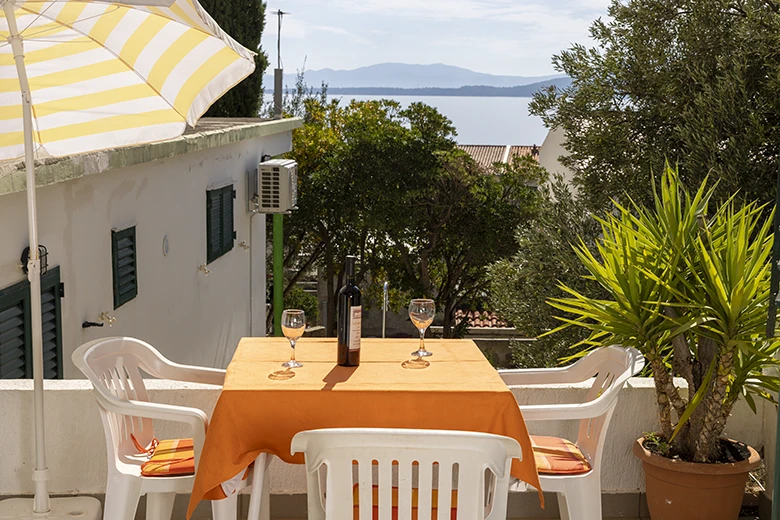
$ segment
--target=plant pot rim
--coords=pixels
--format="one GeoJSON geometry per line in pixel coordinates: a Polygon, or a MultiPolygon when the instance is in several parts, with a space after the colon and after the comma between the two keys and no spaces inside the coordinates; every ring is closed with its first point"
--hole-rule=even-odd
{"type": "MultiPolygon", "coordinates": [[[[721,475],[728,475],[748,472],[753,470],[760,464],[761,458],[757,451],[752,447],[745,444],[750,454],[749,458],[742,461],[731,463],[700,463],[684,461],[679,459],[671,459],[651,452],[643,446],[644,437],[641,437],[635,441],[633,448],[633,452],[635,456],[645,463],[661,468],[683,473],[721,475]]],[[[727,439],[732,442],[737,442],[730,439],[727,439]]]]}

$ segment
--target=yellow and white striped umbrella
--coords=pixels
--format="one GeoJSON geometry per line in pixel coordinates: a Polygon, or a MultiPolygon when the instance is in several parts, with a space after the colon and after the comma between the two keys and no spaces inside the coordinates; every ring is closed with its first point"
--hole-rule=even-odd
{"type": "Polygon", "coordinates": [[[195,0],[127,0],[123,2],[60,0],[0,0],[0,160],[25,157],[29,244],[28,277],[30,285],[36,461],[34,470],[35,496],[31,508],[37,515],[50,511],[44,430],[42,328],[35,169],[34,156],[59,156],[163,140],[179,136],[189,123],[192,127],[215,100],[254,71],[254,54],[225,34],[195,0]]]}
{"type": "MultiPolygon", "coordinates": [[[[17,25],[24,47],[24,63],[29,79],[32,102],[33,138],[37,156],[58,156],[162,140],[182,135],[187,123],[193,126],[210,105],[228,90],[254,71],[254,52],[243,47],[225,33],[195,0],[176,0],[168,7],[130,5],[134,0],[121,3],[90,1],[17,1],[13,5],[17,25]]],[[[0,160],[21,157],[25,154],[19,81],[11,43],[0,43],[0,160]]],[[[9,38],[9,22],[0,10],[0,37],[9,38]]]]}

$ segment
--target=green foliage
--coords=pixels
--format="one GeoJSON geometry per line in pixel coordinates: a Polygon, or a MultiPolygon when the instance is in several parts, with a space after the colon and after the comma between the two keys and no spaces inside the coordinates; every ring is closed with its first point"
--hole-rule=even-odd
{"type": "Polygon", "coordinates": [[[764,376],[764,369],[778,366],[774,357],[780,342],[766,339],[764,331],[769,301],[772,244],[771,221],[761,217],[763,208],[754,203],[739,206],[733,198],[720,205],[712,217],[708,217],[708,205],[715,191],[703,182],[695,195],[686,191],[676,171],[667,166],[661,179],[660,194],[655,195],[653,208],[647,209],[634,204],[630,208],[614,203],[614,210],[599,219],[603,235],[597,242],[597,254],[582,243],[575,251],[593,279],[608,293],[606,299],[587,296],[575,288],[562,285],[569,297],[551,299],[551,306],[567,314],[560,317],[562,330],[574,325],[590,331],[590,337],[582,343],[595,347],[613,344],[635,347],[646,356],[653,371],[660,413],[661,436],[685,459],[706,462],[719,459],[720,438],[733,405],[743,395],[751,406],[755,396],[770,399],[778,387],[778,378],[764,376]],[[672,378],[679,375],[687,381],[690,399],[684,399],[672,378]]]}
{"type": "Polygon", "coordinates": [[[310,326],[317,325],[319,320],[319,304],[316,295],[305,292],[301,287],[296,285],[287,292],[284,296],[284,309],[299,309],[304,311],[307,323],[310,326]]]}
{"type": "Polygon", "coordinates": [[[542,201],[537,215],[516,232],[517,251],[511,258],[494,263],[489,270],[489,290],[491,307],[526,336],[538,338],[535,342],[512,342],[513,363],[520,368],[556,366],[561,358],[574,354],[572,347],[588,337],[588,332],[580,328],[568,328],[551,335],[539,336],[557,327],[560,323],[555,317],[556,311],[546,303],[548,298],[561,297],[565,294],[555,283],[562,283],[590,296],[601,296],[604,292],[596,282],[585,277],[587,271],[574,252],[573,245],[583,239],[589,249],[595,250],[595,239],[601,231],[598,223],[592,218],[580,199],[573,194],[565,181],[559,177],[542,189],[542,201]]]}
{"type": "Polygon", "coordinates": [[[780,140],[780,61],[780,6],[771,0],[612,0],[608,18],[595,21],[590,29],[597,46],[591,49],[578,44],[554,57],[555,69],[573,78],[571,86],[561,90],[550,88],[536,94],[530,107],[533,114],[541,116],[548,127],[561,129],[566,133],[564,164],[572,169],[590,208],[597,211],[609,205],[610,196],[625,202],[624,191],[638,204],[653,205],[653,194],[647,178],[662,171],[666,159],[678,163],[685,182],[692,186],[699,184],[709,175],[719,181],[714,198],[721,201],[737,191],[747,201],[773,202],[780,140]]]}
{"type": "MultiPolygon", "coordinates": [[[[314,87],[308,85],[305,80],[305,59],[304,61],[303,68],[296,71],[296,80],[295,85],[292,89],[285,85],[285,90],[282,97],[282,112],[283,117],[299,117],[306,120],[308,115],[307,104],[310,100],[324,106],[328,103],[327,94],[327,84],[323,82],[320,88],[316,91],[314,87]]],[[[274,106],[274,101],[272,100],[264,105],[261,111],[263,117],[272,117],[275,115],[274,106]]]]}
{"type": "Polygon", "coordinates": [[[654,432],[644,432],[644,447],[652,452],[665,457],[671,456],[672,448],[668,441],[654,432]]]}
{"type": "Polygon", "coordinates": [[[205,116],[210,117],[258,117],[263,95],[262,77],[268,65],[267,55],[260,47],[262,34],[265,26],[266,2],[255,0],[201,0],[201,4],[223,30],[246,48],[258,53],[255,57],[255,70],[252,74],[230,90],[209,108],[205,116]]]}
{"type": "Polygon", "coordinates": [[[411,174],[410,180],[417,178],[403,188],[399,198],[405,211],[399,214],[396,208],[396,224],[385,232],[388,245],[380,264],[390,273],[390,277],[417,294],[433,295],[444,314],[444,334],[448,338],[454,334],[452,328],[455,309],[465,303],[475,306],[487,298],[487,267],[497,259],[508,257],[516,251],[517,243],[512,239],[514,231],[537,211],[540,196],[530,185],[544,181],[546,174],[532,158],[522,158],[510,164],[497,164],[491,172],[485,172],[466,154],[456,149],[433,154],[429,159],[421,153],[420,165],[428,159],[431,167],[411,174]]]}
{"type": "MultiPolygon", "coordinates": [[[[398,295],[435,298],[444,315],[445,336],[453,335],[454,310],[462,302],[483,299],[486,268],[493,261],[513,253],[517,246],[512,239],[515,228],[534,212],[539,196],[530,185],[544,180],[545,172],[535,161],[524,159],[486,172],[455,145],[453,124],[434,108],[417,102],[404,109],[392,100],[340,103],[308,89],[299,73],[299,80],[284,110],[304,117],[305,125],[294,132],[292,157],[299,163],[299,209],[285,219],[285,264],[293,274],[288,287],[306,271],[318,266],[323,268],[329,293],[329,316],[335,316],[335,293],[343,281],[342,262],[347,253],[360,256],[358,280],[381,285],[387,278],[398,295]]],[[[333,322],[327,324],[329,333],[333,333],[333,322]]],[[[378,293],[378,288],[368,288],[369,293],[378,293]]]]}

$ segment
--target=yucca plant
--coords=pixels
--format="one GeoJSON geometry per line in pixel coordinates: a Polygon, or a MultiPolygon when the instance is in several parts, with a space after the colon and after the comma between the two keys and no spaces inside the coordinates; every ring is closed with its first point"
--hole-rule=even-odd
{"type": "Polygon", "coordinates": [[[637,348],[646,356],[654,379],[659,410],[659,435],[681,459],[697,462],[711,462],[720,458],[720,439],[734,404],[743,396],[755,412],[755,396],[771,400],[778,387],[778,378],[764,374],[767,368],[778,365],[773,356],[780,344],[764,336],[769,301],[772,245],[771,218],[766,216],[765,208],[754,204],[739,206],[734,198],[723,203],[709,216],[708,211],[713,191],[703,183],[693,195],[681,183],[677,171],[667,164],[652,208],[614,204],[614,211],[599,219],[603,233],[596,255],[583,245],[574,248],[590,275],[607,291],[610,299],[596,300],[563,285],[570,297],[551,300],[549,304],[574,318],[559,318],[563,323],[558,329],[571,326],[586,327],[591,333],[586,343],[594,347],[616,343],[637,348]],[[687,383],[687,393],[678,387],[673,377],[682,377],[687,383]]]}

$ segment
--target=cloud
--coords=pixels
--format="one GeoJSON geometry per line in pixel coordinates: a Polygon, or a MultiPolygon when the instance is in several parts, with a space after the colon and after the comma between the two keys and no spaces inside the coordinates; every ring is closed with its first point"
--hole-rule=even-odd
{"type": "Polygon", "coordinates": [[[424,18],[436,20],[479,19],[510,22],[523,22],[536,13],[547,13],[550,17],[577,19],[584,17],[592,20],[594,11],[603,12],[609,4],[609,0],[574,0],[550,2],[544,4],[522,3],[515,0],[427,0],[423,2],[416,0],[397,0],[390,2],[383,0],[335,0],[334,5],[344,11],[351,12],[373,13],[406,18],[424,18]]]}
{"type": "Polygon", "coordinates": [[[357,43],[364,44],[374,44],[370,40],[357,34],[340,27],[320,25],[312,26],[313,30],[321,31],[339,35],[345,36],[357,43]]]}
{"type": "MultiPolygon", "coordinates": [[[[356,43],[367,45],[373,45],[370,40],[360,35],[343,28],[329,25],[312,24],[304,20],[289,17],[285,17],[282,23],[282,35],[284,39],[305,39],[315,37],[317,32],[333,34],[344,37],[356,43]]],[[[278,31],[278,27],[275,19],[268,22],[264,36],[276,38],[278,31]]]]}

